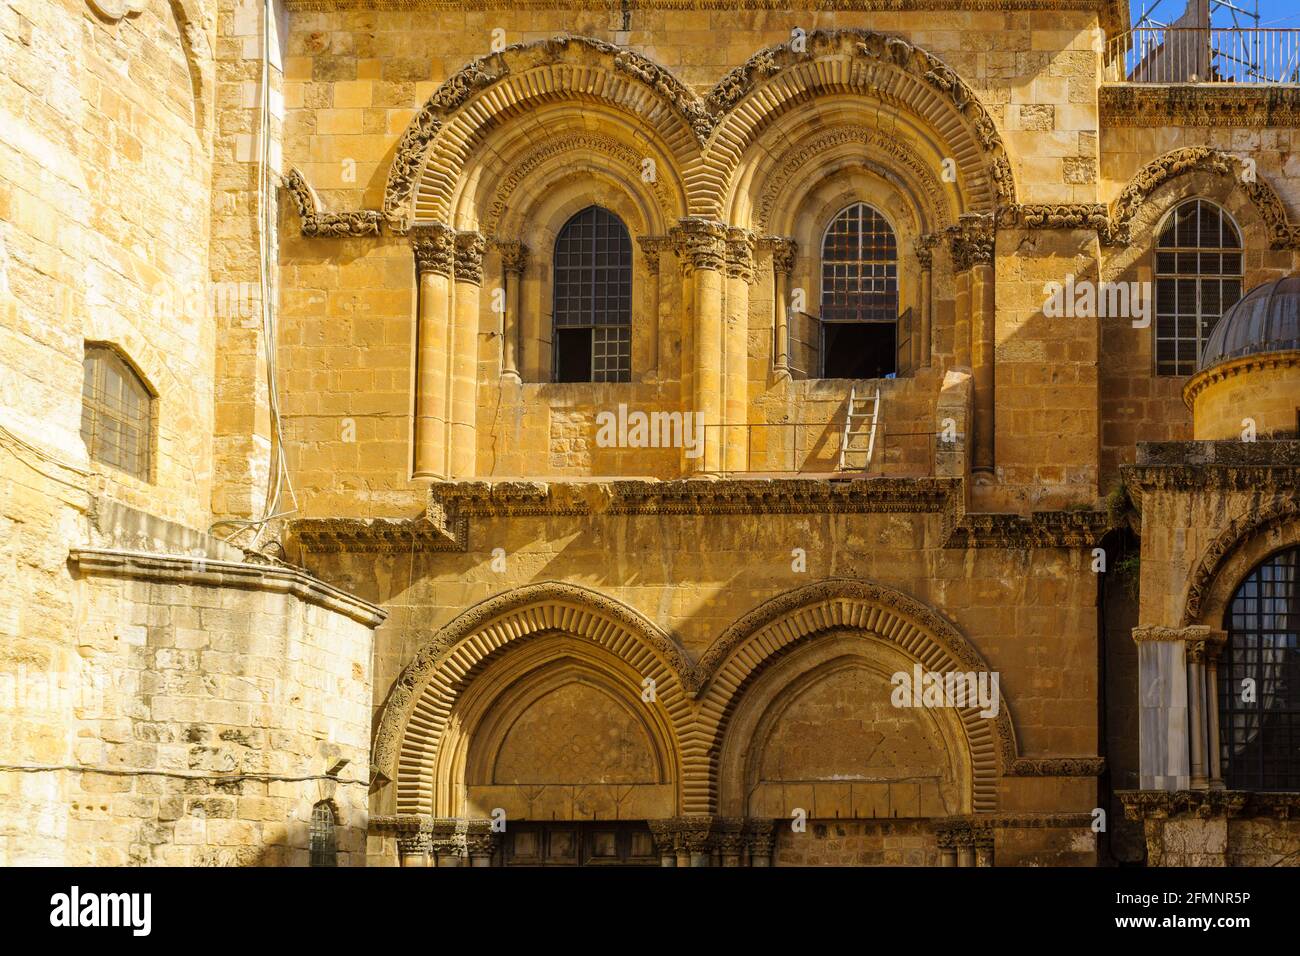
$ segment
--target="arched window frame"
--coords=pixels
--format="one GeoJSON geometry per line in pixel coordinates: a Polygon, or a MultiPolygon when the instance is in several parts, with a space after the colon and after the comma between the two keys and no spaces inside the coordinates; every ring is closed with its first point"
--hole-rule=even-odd
{"type": "Polygon", "coordinates": [[[1219,203],[1202,197],[1190,197],[1176,204],[1164,215],[1156,229],[1152,258],[1154,312],[1152,352],[1155,374],[1165,376],[1181,376],[1195,374],[1205,344],[1223,312],[1240,298],[1242,293],[1244,246],[1243,231],[1228,211],[1219,203]],[[1218,245],[1205,245],[1200,234],[1201,208],[1211,207],[1217,214],[1221,225],[1218,245]],[[1179,215],[1189,208],[1197,231],[1195,244],[1181,243],[1179,215]],[[1224,245],[1224,228],[1231,228],[1235,245],[1224,245]],[[1172,235],[1171,244],[1165,245],[1166,234],[1172,235]]]}
{"type": "MultiPolygon", "coordinates": [[[[835,211],[821,231],[817,252],[819,293],[818,300],[818,378],[872,378],[898,374],[905,370],[899,360],[899,349],[908,343],[900,341],[899,312],[902,295],[900,285],[899,228],[890,216],[876,204],[863,199],[857,199],[835,211]],[[829,332],[831,328],[845,326],[877,326],[890,328],[889,359],[880,363],[881,375],[829,375],[828,359],[834,348],[829,332]],[[854,210],[866,211],[885,228],[870,234],[886,237],[888,248],[892,249],[892,257],[868,258],[861,257],[863,232],[858,233],[859,258],[851,260],[836,259],[829,252],[828,243],[833,237],[833,230],[854,210]],[[883,286],[877,294],[881,296],[881,304],[866,311],[875,317],[869,318],[841,318],[828,315],[828,298],[835,290],[829,287],[830,283],[841,279],[848,287],[855,277],[850,274],[855,266],[879,267],[881,272],[876,278],[883,286]],[[843,276],[833,275],[837,268],[843,268],[843,276]]],[[[853,309],[860,317],[864,311],[860,305],[853,309]]],[[[864,275],[859,270],[856,276],[859,286],[864,275]]],[[[839,308],[854,308],[846,303],[839,308]]]]}
{"type": "Polygon", "coordinates": [[[338,863],[337,831],[338,815],[332,801],[324,800],[313,805],[310,826],[310,866],[315,867],[335,867],[338,863]]]}
{"type": "Polygon", "coordinates": [[[87,342],[84,347],[81,434],[91,461],[142,482],[152,482],[156,439],[156,393],[134,363],[116,346],[103,342],[87,342]],[[132,400],[129,404],[114,399],[110,393],[114,379],[127,387],[132,400]]]}
{"type": "Polygon", "coordinates": [[[634,256],[631,235],[621,216],[605,207],[593,203],[571,216],[558,231],[552,252],[552,382],[630,382],[632,373],[632,341],[634,256]],[[581,331],[591,330],[586,345],[587,373],[581,378],[573,370],[580,363],[584,350],[581,331]],[[573,233],[589,228],[590,236],[573,233]],[[572,262],[574,256],[584,256],[586,261],[572,262]],[[584,250],[580,246],[589,240],[591,248],[584,250]],[[591,215],[589,224],[579,221],[591,215]]]}
{"type": "Polygon", "coordinates": [[[1229,789],[1285,791],[1300,790],[1300,546],[1294,545],[1275,552],[1255,565],[1235,589],[1225,611],[1223,625],[1228,634],[1218,669],[1220,741],[1220,761],[1224,780],[1229,789]],[[1246,678],[1253,680],[1254,701],[1243,701],[1246,678]],[[1246,757],[1246,748],[1256,743],[1253,753],[1246,757]]]}

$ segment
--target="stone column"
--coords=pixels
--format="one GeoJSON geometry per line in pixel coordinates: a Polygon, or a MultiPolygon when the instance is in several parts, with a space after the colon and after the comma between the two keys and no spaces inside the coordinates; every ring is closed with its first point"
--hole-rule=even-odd
{"type": "Polygon", "coordinates": [[[792,238],[772,237],[770,241],[772,249],[774,338],[773,351],[773,369],[777,380],[789,380],[791,376],[789,364],[790,359],[789,304],[789,283],[793,270],[798,245],[792,238]]]}
{"type": "Polygon", "coordinates": [[[449,325],[450,284],[454,255],[454,233],[449,227],[439,224],[413,226],[410,233],[417,274],[417,313],[413,476],[419,478],[447,478],[448,329],[449,325]]]}
{"type": "MultiPolygon", "coordinates": [[[[1181,790],[1189,788],[1189,730],[1186,648],[1189,628],[1142,626],[1133,629],[1132,636],[1138,645],[1140,790],[1181,790]]],[[[1196,628],[1203,633],[1209,628],[1196,628]]]]}
{"type": "Polygon", "coordinates": [[[734,227],[728,229],[726,247],[726,315],[724,340],[725,392],[724,420],[727,426],[724,430],[724,469],[733,473],[748,471],[748,352],[749,286],[754,278],[754,254],[755,236],[747,230],[734,227]]]}
{"type": "Polygon", "coordinates": [[[709,865],[714,845],[713,818],[707,815],[681,817],[681,831],[683,843],[689,854],[689,866],[694,867],[705,867],[709,865]]]}
{"type": "Polygon", "coordinates": [[[1222,640],[1211,640],[1206,642],[1207,693],[1209,738],[1209,788],[1219,790],[1225,787],[1222,777],[1218,677],[1218,664],[1227,636],[1226,632],[1220,631],[1211,634],[1222,635],[1222,640]]]}
{"type": "Polygon", "coordinates": [[[723,423],[722,376],[722,271],[724,267],[726,228],[720,223],[700,218],[682,219],[678,230],[685,268],[690,269],[694,348],[692,367],[692,398],[690,411],[703,416],[705,428],[705,450],[700,457],[688,461],[694,471],[707,474],[719,473],[722,463],[721,427],[723,423]]]}
{"type": "Polygon", "coordinates": [[[720,821],[718,827],[717,843],[720,854],[722,867],[740,867],[746,850],[746,842],[744,830],[745,821],[741,818],[728,818],[720,821]]]}
{"type": "Polygon", "coordinates": [[[986,825],[979,825],[974,827],[972,833],[975,861],[975,867],[992,867],[994,863],[994,831],[986,825]]]}
{"type": "Polygon", "coordinates": [[[660,369],[660,319],[661,299],[660,276],[660,254],[665,242],[664,236],[643,236],[637,238],[645,260],[648,277],[647,312],[647,329],[650,345],[648,358],[649,366],[642,377],[643,381],[655,381],[662,377],[660,369]]]}
{"type": "Polygon", "coordinates": [[[1190,734],[1189,746],[1190,766],[1190,786],[1194,789],[1204,789],[1208,788],[1207,765],[1208,729],[1206,719],[1206,704],[1205,697],[1206,683],[1204,671],[1205,641],[1190,642],[1187,648],[1188,701],[1190,734]]]}
{"type": "Polygon", "coordinates": [[[502,321],[502,377],[517,384],[521,382],[520,368],[521,342],[522,333],[521,294],[522,281],[528,255],[528,247],[519,241],[507,241],[499,244],[502,262],[505,299],[502,321]]]}
{"type": "Polygon", "coordinates": [[[476,418],[478,363],[478,340],[482,263],[485,239],[477,232],[457,232],[454,265],[454,298],[455,302],[452,353],[450,475],[451,479],[462,480],[474,477],[476,468],[476,418]]]}
{"type": "MultiPolygon", "coordinates": [[[[962,215],[957,226],[950,227],[954,267],[959,272],[959,331],[963,303],[966,310],[974,395],[974,421],[972,455],[972,472],[992,474],[994,458],[994,352],[995,346],[994,233],[992,217],[980,215],[962,215]]],[[[956,365],[966,364],[959,360],[956,365]]]]}
{"type": "Polygon", "coordinates": [[[916,246],[916,255],[919,267],[919,294],[918,323],[913,332],[914,343],[913,354],[915,367],[930,367],[932,360],[932,281],[933,247],[939,239],[936,235],[929,234],[919,237],[916,246]]]}

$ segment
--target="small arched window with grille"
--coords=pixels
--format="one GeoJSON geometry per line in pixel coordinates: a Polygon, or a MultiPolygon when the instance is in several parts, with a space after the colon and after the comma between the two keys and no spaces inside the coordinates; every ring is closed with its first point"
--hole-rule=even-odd
{"type": "Polygon", "coordinates": [[[81,433],[91,459],[117,469],[143,481],[149,480],[153,396],[141,378],[115,350],[106,346],[88,345],[85,349],[83,364],[83,398],[81,433]]]}
{"type": "Polygon", "coordinates": [[[310,865],[314,867],[330,867],[337,866],[337,849],[336,818],[334,810],[328,801],[322,801],[313,806],[310,831],[310,865]]]}
{"type": "Polygon", "coordinates": [[[553,370],[555,382],[627,382],[631,380],[632,270],[632,245],[628,231],[617,215],[599,206],[591,206],[574,215],[561,229],[554,247],[553,282],[553,370]]]}
{"type": "Polygon", "coordinates": [[[1300,565],[1300,546],[1272,555],[1253,570],[1240,585],[1225,616],[1228,639],[1219,668],[1221,766],[1226,785],[1231,789],[1300,791],[1300,565]]]}
{"type": "Polygon", "coordinates": [[[1178,205],[1167,217],[1158,236],[1155,258],[1156,372],[1161,375],[1189,375],[1195,373],[1204,345],[1222,314],[1242,296],[1242,245],[1239,231],[1229,216],[1215,203],[1201,199],[1190,199],[1178,205]]]}
{"type": "Polygon", "coordinates": [[[879,211],[865,203],[854,203],[837,214],[827,228],[822,241],[821,336],[821,375],[825,378],[880,378],[898,372],[898,257],[896,237],[891,225],[879,211]]]}

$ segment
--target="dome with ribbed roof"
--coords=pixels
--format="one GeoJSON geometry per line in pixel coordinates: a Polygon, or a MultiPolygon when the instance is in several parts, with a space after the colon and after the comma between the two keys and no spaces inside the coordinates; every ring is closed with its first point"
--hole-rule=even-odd
{"type": "Polygon", "coordinates": [[[1300,350],[1300,274],[1257,286],[1226,311],[1215,327],[1204,347],[1198,370],[1205,370],[1227,360],[1260,353],[1300,350]]]}

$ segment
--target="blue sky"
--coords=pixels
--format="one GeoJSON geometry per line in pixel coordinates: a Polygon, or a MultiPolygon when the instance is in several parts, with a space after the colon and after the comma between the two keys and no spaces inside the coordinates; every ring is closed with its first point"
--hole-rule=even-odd
{"type": "MultiPolygon", "coordinates": [[[[1233,0],[1236,6],[1253,10],[1257,3],[1261,27],[1300,28],[1300,0],[1233,0]]],[[[1160,0],[1157,19],[1167,22],[1175,20],[1185,7],[1186,0],[1160,0]]],[[[1227,11],[1220,11],[1214,15],[1214,25],[1219,26],[1232,26],[1232,19],[1227,11]]],[[[1135,24],[1141,15],[1144,0],[1130,0],[1131,19],[1135,24]]],[[[1145,5],[1148,10],[1154,5],[1154,0],[1145,0],[1145,5]]],[[[1247,25],[1243,17],[1241,21],[1242,26],[1247,25]]]]}

